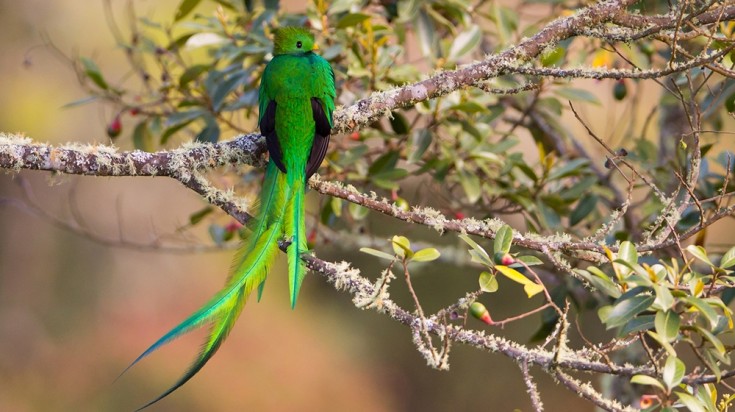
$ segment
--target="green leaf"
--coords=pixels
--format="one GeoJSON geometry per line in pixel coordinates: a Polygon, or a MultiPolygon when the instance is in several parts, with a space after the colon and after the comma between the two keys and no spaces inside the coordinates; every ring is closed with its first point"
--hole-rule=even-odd
{"type": "Polygon", "coordinates": [[[208,206],[192,214],[189,219],[191,225],[194,225],[198,223],[202,220],[208,215],[214,211],[214,207],[208,206]]]}
{"type": "Polygon", "coordinates": [[[677,355],[675,350],[671,344],[667,341],[661,338],[662,337],[655,332],[649,330],[645,333],[658,342],[667,352],[670,356],[675,356],[677,355]]]}
{"type": "Polygon", "coordinates": [[[206,126],[195,136],[195,140],[199,142],[203,142],[216,143],[219,139],[220,133],[220,129],[217,123],[213,121],[208,121],[206,126]]]}
{"type": "Polygon", "coordinates": [[[676,357],[672,356],[669,356],[666,361],[662,374],[663,380],[669,391],[680,384],[684,376],[686,368],[684,363],[676,357]]]}
{"type": "Polygon", "coordinates": [[[655,303],[659,304],[665,311],[671,309],[675,302],[674,298],[670,291],[667,287],[656,284],[651,285],[654,289],[656,295],[656,299],[655,303]]]}
{"type": "MultiPolygon", "coordinates": [[[[732,310],[724,303],[720,297],[716,297],[711,297],[702,299],[703,301],[711,306],[718,307],[722,310],[725,316],[727,323],[727,327],[732,330],[735,326],[732,317],[732,310]]],[[[713,332],[720,329],[714,327],[713,332]]],[[[718,318],[718,327],[720,326],[720,321],[718,318]]]]}
{"type": "Polygon", "coordinates": [[[133,142],[136,149],[148,152],[152,152],[155,151],[151,135],[148,129],[147,121],[143,120],[137,124],[133,132],[133,142]]]}
{"type": "Polygon", "coordinates": [[[414,255],[410,247],[410,242],[405,236],[399,236],[395,235],[391,240],[393,247],[394,251],[398,256],[411,258],[414,255]]]}
{"type": "Polygon", "coordinates": [[[497,278],[494,274],[484,271],[480,275],[479,280],[479,284],[482,291],[485,292],[492,293],[498,290],[499,286],[498,285],[497,278]]]}
{"type": "Polygon", "coordinates": [[[190,32],[178,37],[174,39],[166,46],[166,50],[173,51],[177,51],[184,47],[189,40],[198,33],[190,32]]]}
{"type": "Polygon", "coordinates": [[[511,227],[507,225],[504,225],[496,232],[494,241],[493,250],[494,253],[500,253],[504,254],[509,253],[511,247],[513,235],[513,231],[511,227]]]}
{"type": "Polygon", "coordinates": [[[663,384],[656,379],[650,376],[646,375],[635,375],[631,378],[630,382],[635,384],[651,386],[654,386],[661,389],[661,390],[665,390],[663,384]]]}
{"type": "Polygon", "coordinates": [[[550,67],[555,66],[563,61],[566,53],[566,48],[559,46],[546,51],[541,55],[540,60],[541,64],[545,67],[550,67]]]}
{"type": "Polygon", "coordinates": [[[179,21],[185,17],[199,4],[201,0],[183,0],[179,5],[174,18],[174,21],[179,21]]]}
{"type": "Polygon", "coordinates": [[[458,237],[466,242],[472,248],[470,251],[473,261],[487,266],[492,267],[494,264],[489,256],[485,250],[475,242],[467,235],[462,234],[458,237]]]}
{"type": "Polygon", "coordinates": [[[515,260],[518,261],[525,263],[527,266],[542,265],[544,262],[540,259],[534,256],[526,255],[528,256],[519,256],[515,257],[515,260]]]}
{"type": "Polygon", "coordinates": [[[371,18],[371,16],[367,14],[359,13],[349,13],[342,17],[338,22],[336,26],[337,29],[343,29],[349,27],[355,26],[371,18]]]}
{"type": "Polygon", "coordinates": [[[366,247],[364,247],[359,250],[364,253],[365,253],[384,259],[390,260],[394,260],[395,256],[382,251],[366,247]]]}
{"type": "Polygon", "coordinates": [[[368,170],[368,174],[372,176],[389,171],[394,170],[399,158],[399,154],[396,150],[392,150],[382,155],[371,164],[368,170]]]}
{"type": "Polygon", "coordinates": [[[569,221],[571,226],[575,226],[577,224],[591,213],[595,208],[598,200],[598,196],[591,194],[586,195],[580,200],[575,208],[570,215],[569,221]]]}
{"type": "Polygon", "coordinates": [[[565,177],[572,176],[576,176],[581,174],[586,169],[589,164],[589,160],[583,158],[579,158],[570,161],[563,164],[563,166],[557,167],[552,170],[546,178],[551,181],[561,179],[565,177]]]}
{"type": "Polygon", "coordinates": [[[603,272],[598,267],[590,266],[585,270],[575,269],[574,272],[581,276],[590,283],[597,289],[603,293],[614,298],[620,298],[621,292],[617,284],[616,284],[603,272]]]}
{"type": "Polygon", "coordinates": [[[423,56],[435,56],[437,48],[436,46],[437,42],[436,37],[437,30],[431,19],[424,9],[419,9],[418,17],[415,23],[415,29],[423,56]]]}
{"type": "Polygon", "coordinates": [[[493,17],[494,22],[496,23],[501,44],[505,44],[509,42],[518,24],[518,15],[514,10],[507,7],[501,6],[498,2],[494,2],[493,17]]]}
{"type": "Polygon", "coordinates": [[[733,247],[727,251],[722,257],[720,263],[720,267],[723,268],[727,268],[731,267],[735,265],[735,247],[733,247]]]}
{"type": "Polygon", "coordinates": [[[599,308],[597,311],[598,316],[602,323],[606,323],[609,316],[613,309],[612,305],[607,305],[599,308]]]}
{"type": "Polygon", "coordinates": [[[330,202],[330,205],[334,214],[338,218],[342,216],[343,200],[339,198],[335,197],[333,197],[330,202]]]}
{"type": "Polygon", "coordinates": [[[705,384],[697,386],[697,397],[700,402],[705,405],[705,410],[710,411],[716,411],[717,409],[714,403],[717,397],[717,390],[714,384],[710,383],[705,384]]]}
{"type": "Polygon", "coordinates": [[[695,328],[702,336],[705,339],[711,343],[716,351],[722,356],[724,356],[726,352],[726,348],[720,339],[715,336],[712,332],[706,329],[699,326],[695,326],[695,328]]]}
{"type": "Polygon", "coordinates": [[[632,319],[637,315],[650,307],[654,300],[654,296],[641,295],[637,295],[619,302],[615,304],[606,321],[607,329],[609,329],[623,325],[632,319]]]}
{"type": "Polygon", "coordinates": [[[482,194],[481,189],[481,182],[477,174],[471,173],[465,170],[459,170],[459,174],[458,174],[460,182],[467,196],[469,202],[473,203],[477,202],[482,194]]]}
{"type": "Polygon", "coordinates": [[[213,90],[210,91],[213,108],[215,112],[219,112],[227,96],[241,84],[247,78],[246,73],[242,72],[234,74],[225,80],[217,83],[213,90]]]}
{"type": "Polygon", "coordinates": [[[632,265],[637,264],[638,260],[638,255],[634,245],[630,241],[625,241],[620,244],[617,258],[622,260],[632,265]]]}
{"type": "Polygon", "coordinates": [[[709,322],[712,329],[718,324],[718,316],[715,310],[707,303],[701,299],[694,297],[690,296],[686,296],[681,298],[692,307],[699,311],[709,322]]]}
{"type": "Polygon", "coordinates": [[[405,117],[400,112],[394,111],[391,115],[389,119],[392,129],[396,135],[404,135],[408,133],[409,129],[409,124],[405,117]]]}
{"type": "Polygon", "coordinates": [[[427,262],[435,260],[440,256],[440,252],[435,248],[425,248],[415,252],[411,260],[418,262],[427,262]]]}
{"type": "Polygon", "coordinates": [[[356,220],[363,220],[369,213],[369,209],[363,206],[353,203],[348,203],[348,210],[351,216],[356,220]]]}
{"type": "Polygon", "coordinates": [[[413,163],[421,159],[421,158],[426,151],[430,145],[433,139],[433,135],[429,129],[425,128],[420,128],[422,129],[417,130],[412,133],[411,144],[411,150],[407,160],[409,163],[413,163]]]}
{"type": "Polygon", "coordinates": [[[205,65],[196,65],[188,67],[184,72],[179,79],[179,84],[182,89],[191,82],[197,78],[203,73],[208,70],[212,68],[210,65],[205,65]]]}
{"type": "Polygon", "coordinates": [[[695,245],[693,244],[688,246],[685,250],[692,254],[696,258],[711,266],[715,266],[708,257],[705,249],[701,246],[695,245]]]}
{"type": "Polygon", "coordinates": [[[81,57],[80,60],[84,68],[84,72],[90,79],[96,85],[101,89],[108,90],[109,86],[103,77],[98,67],[95,62],[90,59],[85,57],[81,57]]]}
{"type": "Polygon", "coordinates": [[[653,287],[653,283],[650,278],[649,274],[640,264],[633,264],[621,259],[615,259],[613,262],[618,270],[626,280],[627,282],[632,283],[638,286],[653,287]]]}
{"type": "Polygon", "coordinates": [[[508,278],[518,283],[522,284],[527,295],[530,298],[544,290],[544,287],[532,281],[514,269],[503,265],[496,265],[495,268],[501,273],[508,278]]]}
{"type": "Polygon", "coordinates": [[[187,111],[178,111],[172,114],[166,119],[165,126],[168,128],[172,128],[179,125],[185,125],[196,119],[201,117],[205,115],[205,111],[201,109],[195,109],[187,111]]]}
{"type": "Polygon", "coordinates": [[[703,351],[704,363],[712,372],[715,375],[717,384],[721,379],[722,373],[721,369],[719,365],[720,361],[719,358],[722,356],[713,348],[707,348],[703,351]]]}
{"type": "Polygon", "coordinates": [[[671,310],[664,312],[657,312],[655,319],[655,327],[656,331],[662,338],[669,342],[671,342],[675,340],[678,334],[681,320],[678,314],[671,310]]]}
{"type": "Polygon", "coordinates": [[[590,188],[598,183],[598,178],[595,176],[588,176],[583,178],[582,178],[567,189],[562,191],[559,195],[563,200],[571,202],[581,198],[584,195],[590,196],[590,188]]]}
{"type": "Polygon", "coordinates": [[[623,326],[620,330],[617,335],[618,338],[622,338],[632,333],[649,330],[655,327],[655,315],[641,315],[634,318],[623,326]]]}
{"type": "Polygon", "coordinates": [[[160,140],[160,144],[163,145],[167,143],[171,136],[173,136],[177,132],[185,127],[195,119],[192,119],[187,122],[183,123],[167,128],[162,134],[160,140]]]}
{"type": "Polygon", "coordinates": [[[675,392],[678,397],[680,402],[691,412],[707,412],[705,405],[696,398],[690,394],[683,392],[675,392]]]}
{"type": "MultiPolygon", "coordinates": [[[[489,110],[484,106],[472,101],[467,101],[455,105],[449,108],[449,110],[455,110],[463,112],[469,114],[484,113],[489,110]]],[[[478,138],[474,133],[470,133],[474,137],[478,138]]]]}
{"type": "Polygon", "coordinates": [[[450,61],[454,61],[464,56],[478,46],[482,37],[482,33],[480,29],[477,25],[472,25],[465,31],[456,36],[449,51],[448,58],[450,61]]]}
{"type": "Polygon", "coordinates": [[[597,105],[600,105],[600,101],[595,95],[585,89],[581,89],[568,87],[566,88],[560,88],[555,90],[555,93],[559,96],[571,101],[578,101],[590,103],[597,105]]]}

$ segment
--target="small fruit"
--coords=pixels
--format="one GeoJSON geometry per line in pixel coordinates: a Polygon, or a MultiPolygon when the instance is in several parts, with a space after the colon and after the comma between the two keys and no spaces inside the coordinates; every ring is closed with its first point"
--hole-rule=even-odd
{"type": "Polygon", "coordinates": [[[627,87],[623,79],[619,79],[614,86],[613,91],[614,98],[619,101],[621,101],[626,97],[627,93],[627,87]]]}
{"type": "Polygon", "coordinates": [[[491,317],[486,307],[481,303],[477,302],[473,302],[470,306],[469,310],[472,316],[476,318],[489,325],[492,325],[494,322],[491,317]]]}
{"type": "Polygon", "coordinates": [[[395,201],[395,205],[401,210],[406,212],[410,210],[410,206],[408,202],[403,198],[402,197],[398,197],[395,201]]]}
{"type": "Polygon", "coordinates": [[[507,266],[511,265],[516,262],[515,261],[514,257],[508,253],[500,252],[498,252],[494,254],[494,260],[496,264],[507,266]]]}
{"type": "Polygon", "coordinates": [[[107,127],[106,131],[108,136],[111,138],[115,138],[115,137],[119,136],[122,130],[122,126],[121,122],[120,115],[117,115],[107,127]]]}
{"type": "Polygon", "coordinates": [[[640,406],[642,409],[646,409],[651,407],[660,402],[658,396],[650,394],[645,394],[641,396],[640,401],[640,406]]]}
{"type": "Polygon", "coordinates": [[[313,229],[308,233],[307,238],[307,244],[310,249],[316,244],[317,236],[317,229],[313,229]]]}
{"type": "Polygon", "coordinates": [[[240,222],[236,221],[232,221],[225,226],[225,230],[230,233],[233,233],[237,231],[244,226],[240,222]]]}

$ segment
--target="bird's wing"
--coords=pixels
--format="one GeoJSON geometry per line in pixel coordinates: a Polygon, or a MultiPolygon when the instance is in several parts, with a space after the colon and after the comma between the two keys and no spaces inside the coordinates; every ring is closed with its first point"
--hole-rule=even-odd
{"type": "Polygon", "coordinates": [[[280,170],[284,173],[286,173],[286,169],[283,163],[283,156],[282,151],[275,127],[276,109],[277,105],[275,100],[270,100],[265,110],[261,115],[259,126],[262,134],[265,135],[267,147],[271,158],[280,170]]]}
{"type": "Polygon", "coordinates": [[[307,180],[317,171],[323,160],[326,154],[330,139],[331,127],[330,120],[327,116],[320,100],[317,98],[312,97],[311,102],[313,117],[315,124],[315,134],[314,139],[306,167],[306,178],[307,180]]]}

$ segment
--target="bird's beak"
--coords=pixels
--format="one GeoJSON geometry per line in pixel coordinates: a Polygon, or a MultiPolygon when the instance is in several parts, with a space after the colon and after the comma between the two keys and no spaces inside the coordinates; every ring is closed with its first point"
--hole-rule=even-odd
{"type": "Polygon", "coordinates": [[[318,44],[316,43],[314,43],[312,50],[313,51],[318,51],[320,49],[318,44]]]}

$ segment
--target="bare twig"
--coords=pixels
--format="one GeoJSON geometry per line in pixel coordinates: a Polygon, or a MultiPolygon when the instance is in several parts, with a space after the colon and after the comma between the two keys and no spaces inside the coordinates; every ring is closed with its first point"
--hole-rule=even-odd
{"type": "Polygon", "coordinates": [[[536,385],[532,377],[529,372],[528,362],[524,360],[519,363],[523,375],[523,379],[525,384],[533,407],[535,412],[543,412],[543,404],[540,398],[540,394],[536,385]]]}

